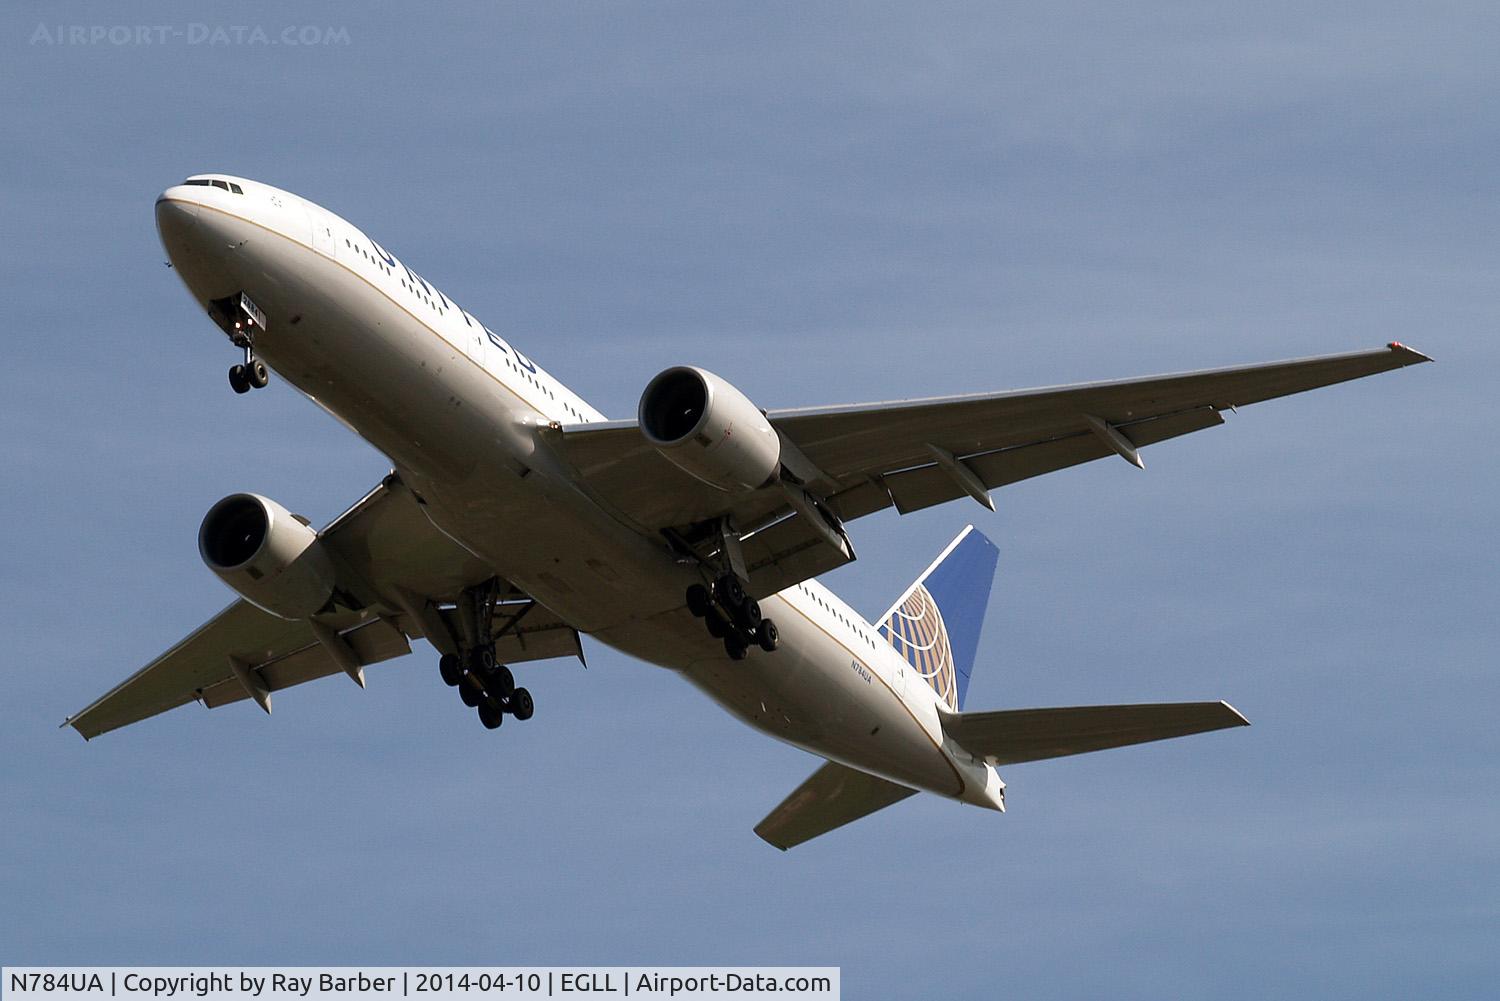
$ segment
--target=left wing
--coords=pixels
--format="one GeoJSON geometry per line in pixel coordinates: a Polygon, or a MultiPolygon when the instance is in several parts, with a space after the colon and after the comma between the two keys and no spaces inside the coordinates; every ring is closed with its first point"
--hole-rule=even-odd
{"type": "Polygon", "coordinates": [[[784,464],[804,491],[803,502],[795,505],[781,484],[733,495],[701,483],[673,465],[645,440],[634,420],[565,427],[551,431],[552,446],[574,467],[580,487],[642,534],[663,534],[703,556],[718,544],[721,519],[728,517],[742,534],[751,593],[760,598],[853,559],[841,524],[894,505],[903,514],[969,495],[989,507],[988,490],[1112,454],[1140,466],[1139,448],[1221,423],[1224,410],[1428,361],[1428,357],[1396,342],[1378,350],[1148,378],[967,396],[766,412],[781,439],[784,464]]]}
{"type": "MultiPolygon", "coordinates": [[[[409,637],[426,635],[439,648],[452,642],[444,636],[460,635],[459,614],[447,606],[466,588],[487,582],[494,572],[433,527],[395,476],[388,479],[319,533],[359,606],[295,621],[278,618],[240,599],[101,698],[64,722],[87,739],[195,700],[211,708],[251,697],[269,713],[271,692],[342,672],[364,686],[364,667],[410,653],[409,637]]],[[[501,589],[492,607],[497,659],[507,663],[583,654],[577,632],[558,616],[514,589],[501,589]]]]}

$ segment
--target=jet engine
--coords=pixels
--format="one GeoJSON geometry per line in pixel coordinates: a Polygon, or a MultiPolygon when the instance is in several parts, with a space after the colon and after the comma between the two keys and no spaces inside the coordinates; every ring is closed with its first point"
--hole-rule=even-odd
{"type": "Polygon", "coordinates": [[[221,499],[206,514],[199,531],[200,556],[210,569],[243,598],[267,612],[285,619],[304,619],[327,608],[336,588],[336,570],[316,531],[276,502],[256,494],[238,493],[221,499]]]}
{"type": "Polygon", "coordinates": [[[716,375],[699,368],[682,366],[662,371],[646,387],[638,408],[638,423],[645,438],[668,460],[701,481],[725,491],[750,491],[770,483],[779,471],[781,446],[779,436],[761,411],[737,389],[716,375]]]}

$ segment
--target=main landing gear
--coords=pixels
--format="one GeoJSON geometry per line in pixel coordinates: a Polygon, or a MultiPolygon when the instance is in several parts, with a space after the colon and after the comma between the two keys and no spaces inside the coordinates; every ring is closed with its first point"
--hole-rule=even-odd
{"type": "Polygon", "coordinates": [[[488,729],[497,729],[502,725],[505,713],[512,715],[518,720],[529,720],[534,712],[534,702],[528,689],[516,687],[512,673],[507,666],[496,662],[493,646],[481,646],[460,655],[446,654],[440,658],[439,669],[443,681],[451,687],[456,687],[465,705],[476,709],[481,723],[488,729]]]}
{"type": "MultiPolygon", "coordinates": [[[[464,589],[455,606],[456,627],[451,634],[458,648],[458,653],[445,653],[439,660],[440,676],[448,686],[457,688],[460,697],[466,706],[476,709],[481,723],[489,730],[500,728],[507,713],[519,720],[531,719],[534,711],[533,697],[526,689],[516,687],[512,672],[505,664],[497,662],[495,642],[498,636],[494,629],[496,608],[501,596],[501,582],[495,577],[481,584],[464,589]]],[[[524,611],[516,616],[506,628],[512,627],[524,611]]]]}
{"type": "Polygon", "coordinates": [[[762,617],[758,602],[746,594],[740,580],[733,573],[720,576],[711,586],[693,584],[686,591],[687,606],[694,616],[704,619],[709,634],[723,640],[726,653],[733,661],[747,658],[749,648],[754,645],[767,652],[773,652],[779,644],[779,633],[773,620],[762,617]]]}

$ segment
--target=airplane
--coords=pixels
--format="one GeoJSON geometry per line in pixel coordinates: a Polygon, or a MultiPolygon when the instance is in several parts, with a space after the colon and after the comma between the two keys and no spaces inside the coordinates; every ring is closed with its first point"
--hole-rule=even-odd
{"type": "Polygon", "coordinates": [[[815,579],[856,559],[847,524],[891,506],[903,515],[964,497],[994,511],[993,489],[1099,458],[1118,457],[1142,469],[1141,448],[1223,423],[1225,410],[1431,360],[1397,341],[1375,350],[1164,376],[982,394],[765,411],[724,378],[696,366],[670,366],[646,384],[634,419],[610,420],[349,221],[290,192],[230,174],[195,174],[155,199],[156,224],[171,267],[243,358],[228,371],[236,394],[267,386],[271,370],[376,447],[394,466],[382,481],[320,531],[267,496],[235,492],[210,507],[198,531],[201,559],[238,597],[225,610],[65,723],[87,739],[193,701],[210,708],[251,700],[269,714],[273,692],[342,672],[363,688],[367,666],[407,654],[418,637],[436,649],[440,676],[489,729],[533,717],[535,701],[511,668],[548,658],[584,657],[581,635],[680,674],[743,723],[826,760],[754,829],[783,851],[923,791],[995,811],[1006,807],[999,767],[1245,725],[1249,722],[1225,701],[971,711],[964,704],[999,551],[973,526],[964,530],[873,625],[815,579]]]}

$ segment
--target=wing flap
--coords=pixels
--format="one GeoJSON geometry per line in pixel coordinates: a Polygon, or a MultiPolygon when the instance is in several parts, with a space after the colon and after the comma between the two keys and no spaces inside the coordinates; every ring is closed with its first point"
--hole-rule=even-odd
{"type": "MultiPolygon", "coordinates": [[[[580,635],[568,622],[546,607],[518,591],[512,590],[514,597],[496,604],[492,618],[492,636],[498,663],[512,664],[563,657],[583,658],[580,635]]],[[[462,635],[462,626],[456,609],[447,609],[439,612],[454,635],[462,635]]]]}
{"type": "MultiPolygon", "coordinates": [[[[991,489],[1114,454],[1110,447],[1080,422],[1079,432],[1044,442],[959,458],[991,489]]],[[[964,492],[949,473],[935,463],[886,475],[882,478],[899,512],[905,514],[964,496],[964,492]]],[[[1223,424],[1223,419],[1214,407],[1202,407],[1179,413],[1115,426],[1133,445],[1142,447],[1184,434],[1223,424]]]]}
{"type": "Polygon", "coordinates": [[[1209,702],[1088,706],[940,714],[945,733],[964,750],[983,758],[993,766],[1049,759],[1196,734],[1224,728],[1249,725],[1249,721],[1227,703],[1209,702]]]}
{"type": "Polygon", "coordinates": [[[581,643],[578,632],[570,626],[561,625],[556,628],[544,631],[531,631],[505,636],[496,640],[496,660],[502,663],[515,664],[555,658],[574,657],[583,660],[581,643]]]}
{"type": "Polygon", "coordinates": [[[851,562],[852,554],[832,547],[799,512],[745,538],[742,544],[745,561],[751,577],[746,591],[754,598],[760,599],[851,562]]]}
{"type": "Polygon", "coordinates": [[[784,851],[914,795],[917,791],[834,762],[828,762],[816,771],[754,828],[755,833],[769,844],[784,851]]]}
{"type": "MultiPolygon", "coordinates": [[[[257,673],[268,692],[275,692],[327,676],[342,673],[343,669],[317,640],[305,623],[292,623],[301,627],[306,644],[264,663],[246,662],[257,673]]],[[[340,633],[340,639],[349,646],[361,666],[367,666],[411,653],[408,637],[387,619],[373,618],[340,633]]],[[[223,680],[202,690],[199,700],[210,709],[251,697],[225,667],[223,680]]]]}

